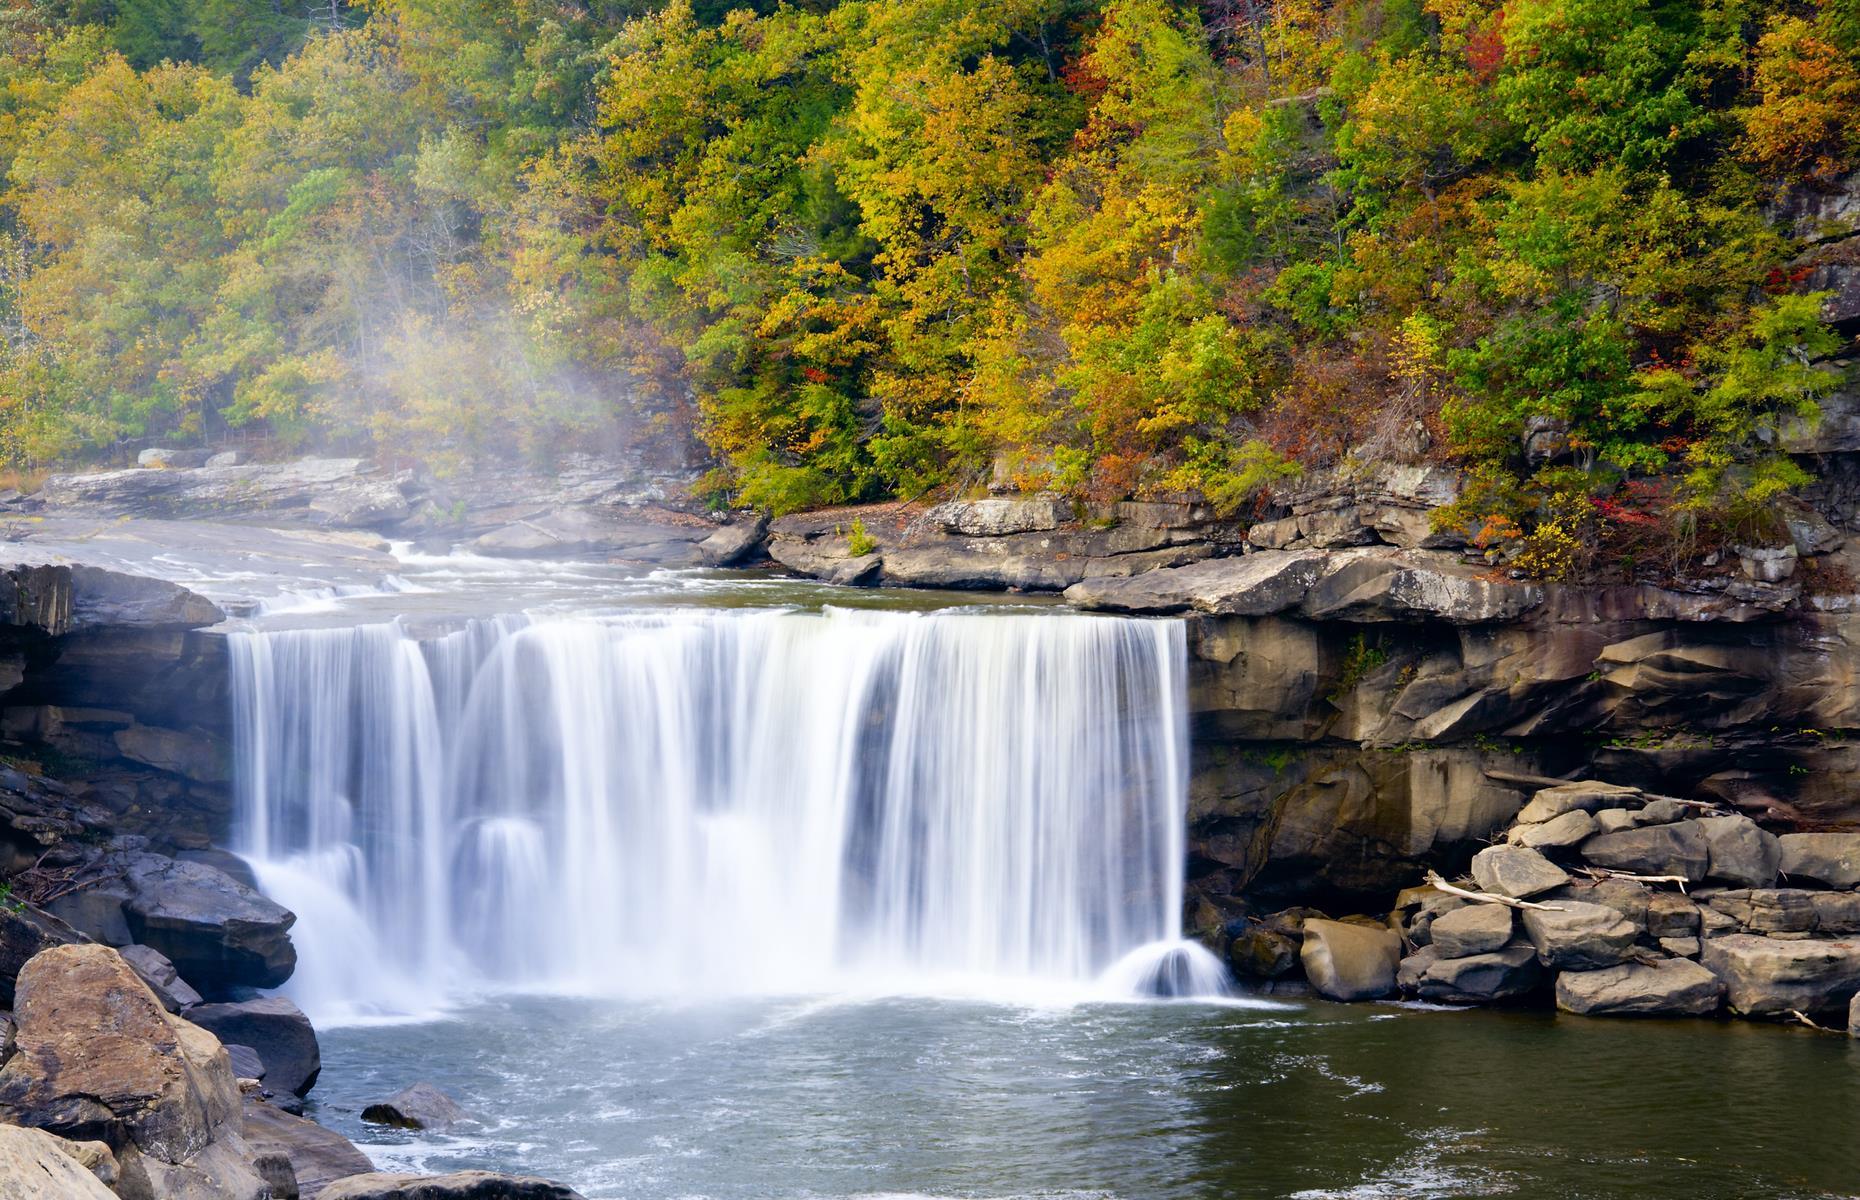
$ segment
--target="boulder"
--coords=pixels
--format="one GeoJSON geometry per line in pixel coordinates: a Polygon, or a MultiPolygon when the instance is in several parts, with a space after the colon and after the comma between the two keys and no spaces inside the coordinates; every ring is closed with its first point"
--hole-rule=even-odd
{"type": "Polygon", "coordinates": [[[1701,951],[1701,940],[1697,937],[1662,937],[1657,940],[1661,949],[1670,956],[1677,958],[1696,959],[1701,951]]]}
{"type": "Polygon", "coordinates": [[[1637,815],[1629,810],[1617,808],[1601,809],[1594,813],[1597,831],[1604,834],[1617,832],[1635,827],[1638,823],[1637,815]]]}
{"type": "Polygon", "coordinates": [[[316,1034],[309,1020],[295,1004],[283,996],[268,996],[240,1002],[204,1004],[188,1010],[187,1019],[216,1035],[223,1042],[236,1043],[253,1048],[265,1066],[265,1079],[271,1091],[306,1095],[314,1085],[320,1070],[320,1052],[316,1034]]]}
{"type": "Polygon", "coordinates": [[[1391,930],[1329,920],[1311,919],[1305,922],[1301,959],[1309,982],[1320,995],[1338,1001],[1353,1001],[1389,995],[1394,990],[1400,955],[1400,938],[1391,930]]]}
{"type": "Polygon", "coordinates": [[[35,957],[20,974],[16,1015],[19,1024],[17,1052],[0,1071],[0,1119],[79,1139],[100,1139],[115,1147],[133,1146],[144,1157],[168,1164],[184,1164],[201,1154],[239,1110],[239,1096],[227,1055],[213,1035],[169,1014],[116,950],[96,945],[54,947],[35,957]]]}
{"type": "Polygon", "coordinates": [[[1440,1003],[1461,1004],[1483,1004],[1518,998],[1534,992],[1542,981],[1542,971],[1534,947],[1519,942],[1494,952],[1459,958],[1436,957],[1425,963],[1416,975],[1412,991],[1421,999],[1440,1003]]]}
{"type": "Polygon", "coordinates": [[[91,940],[121,948],[133,943],[123,908],[131,893],[115,881],[105,881],[66,894],[48,902],[44,907],[45,912],[61,920],[91,940]]]}
{"type": "Polygon", "coordinates": [[[130,853],[122,856],[125,880],[132,894],[125,908],[129,928],[138,942],[158,949],[192,985],[209,998],[223,997],[240,988],[274,988],[288,980],[297,960],[288,932],[296,916],[224,873],[200,862],[182,862],[149,853],[130,853]]]}
{"type": "Polygon", "coordinates": [[[469,1114],[441,1090],[429,1083],[417,1082],[387,1098],[365,1107],[361,1115],[365,1122],[409,1129],[443,1131],[474,1120],[469,1114]]]}
{"type": "Polygon", "coordinates": [[[1650,801],[1644,805],[1637,815],[1638,824],[1643,825],[1669,824],[1687,818],[1696,810],[1675,800],[1662,798],[1650,801]]]}
{"type": "Polygon", "coordinates": [[[1598,831],[1598,825],[1590,813],[1578,809],[1570,811],[1542,823],[1514,826],[1507,838],[1511,844],[1541,851],[1569,849],[1581,844],[1598,831]]]}
{"type": "Polygon", "coordinates": [[[0,1195],[7,1200],[116,1200],[116,1195],[73,1154],[73,1145],[40,1130],[0,1124],[0,1195]]]}
{"type": "Polygon", "coordinates": [[[222,784],[230,780],[230,756],[224,744],[217,738],[201,730],[180,730],[135,724],[115,732],[111,737],[122,757],[201,783],[222,784]]]}
{"type": "Polygon", "coordinates": [[[177,1013],[202,1002],[202,997],[178,975],[176,968],[165,956],[151,947],[142,945],[129,945],[119,949],[122,956],[150,988],[170,1013],[177,1013]]]}
{"type": "Polygon", "coordinates": [[[1227,947],[1227,962],[1236,975],[1243,978],[1272,979],[1284,976],[1298,965],[1300,956],[1300,939],[1284,932],[1272,929],[1260,923],[1249,920],[1233,936],[1227,947]]]}
{"type": "Polygon", "coordinates": [[[1793,1011],[1821,1014],[1846,1008],[1860,987],[1860,940],[1785,940],[1750,934],[1732,934],[1705,940],[1700,961],[1724,982],[1731,1009],[1748,1016],[1781,1016],[1793,1011]]]}
{"type": "Polygon", "coordinates": [[[1470,904],[1435,918],[1430,930],[1432,944],[1444,958],[1456,958],[1492,952],[1503,948],[1512,939],[1514,924],[1511,910],[1505,906],[1493,904],[1470,904]]]}
{"type": "Polygon", "coordinates": [[[1847,1031],[1850,1038],[1860,1038],[1860,991],[1855,996],[1849,1003],[1847,1031]]]}
{"type": "Polygon", "coordinates": [[[1583,844],[1581,854],[1587,861],[1597,866],[1638,875],[1683,877],[1689,883],[1703,883],[1709,869],[1709,844],[1701,821],[1682,821],[1674,824],[1647,826],[1615,833],[1600,835],[1583,844]]]}
{"type": "Polygon", "coordinates": [[[1706,837],[1708,856],[1707,880],[1747,888],[1770,888],[1776,881],[1781,855],[1779,840],[1744,815],[1703,818],[1695,823],[1706,837]]]}
{"type": "Polygon", "coordinates": [[[1768,889],[1750,890],[1738,889],[1709,895],[1707,903],[1712,909],[1734,920],[1738,928],[1759,933],[1804,933],[1816,928],[1818,913],[1813,901],[1813,893],[1798,889],[1768,889]]]}
{"type": "Polygon", "coordinates": [[[509,524],[466,543],[472,552],[494,556],[544,558],[595,555],[664,566],[695,566],[703,562],[697,545],[715,534],[710,526],[694,521],[688,523],[654,519],[626,508],[569,507],[509,524]]]}
{"type": "Polygon", "coordinates": [[[56,946],[78,944],[86,940],[82,934],[57,918],[29,905],[16,909],[10,904],[0,904],[0,1009],[13,1009],[15,1005],[15,980],[29,961],[43,951],[56,946]]]}
{"type": "Polygon", "coordinates": [[[334,1180],[374,1171],[373,1163],[341,1134],[286,1111],[249,1093],[244,1100],[242,1135],[254,1154],[283,1156],[290,1164],[297,1185],[305,1198],[315,1197],[334,1180]]]}
{"type": "Polygon", "coordinates": [[[319,1192],[319,1200],[583,1200],[580,1194],[560,1184],[538,1178],[503,1175],[477,1171],[469,1171],[437,1176],[419,1176],[403,1174],[371,1173],[337,1180],[319,1192]]]}
{"type": "Polygon", "coordinates": [[[76,630],[132,627],[149,630],[188,630],[217,624],[225,619],[225,613],[209,600],[177,584],[160,578],[80,564],[71,567],[71,629],[76,630]]]}
{"type": "Polygon", "coordinates": [[[1480,888],[1486,892],[1518,899],[1525,899],[1568,883],[1569,875],[1535,850],[1509,846],[1493,846],[1480,851],[1472,860],[1471,871],[1480,888]]]}
{"type": "Polygon", "coordinates": [[[1543,965],[1554,970],[1582,970],[1613,966],[1629,958],[1638,933],[1634,924],[1615,909],[1601,904],[1563,899],[1556,910],[1532,909],[1522,911],[1524,928],[1543,965]]]}
{"type": "Polygon", "coordinates": [[[1651,964],[1632,962],[1602,969],[1565,971],[1556,978],[1556,1005],[1566,1012],[1591,1015],[1657,1014],[1662,1015],[1706,1015],[1719,1009],[1724,995],[1724,985],[1712,971],[1687,959],[1673,959],[1651,964]]]}
{"type": "Polygon", "coordinates": [[[1519,814],[1518,823],[1531,824],[1549,821],[1573,811],[1593,812],[1637,800],[1641,794],[1639,790],[1605,783],[1573,782],[1544,789],[1536,793],[1519,814]]]}
{"type": "Polygon", "coordinates": [[[1848,892],[1816,892],[1809,895],[1816,912],[1815,930],[1825,934],[1843,934],[1860,933],[1860,893],[1848,892]]]}
{"type": "Polygon", "coordinates": [[[224,849],[211,848],[194,850],[180,850],[173,856],[177,861],[198,863],[215,869],[256,892],[260,889],[256,876],[250,864],[242,857],[224,849]]]}
{"type": "Polygon", "coordinates": [[[1057,497],[1011,498],[993,498],[971,501],[952,501],[932,506],[923,519],[938,526],[946,533],[974,537],[999,537],[1014,534],[1056,530],[1072,516],[1072,504],[1057,497]]]}
{"type": "Polygon", "coordinates": [[[1782,835],[1778,840],[1780,844],[1780,871],[1793,883],[1816,883],[1828,888],[1845,889],[1860,886],[1860,833],[1799,833],[1782,835]]]}
{"type": "Polygon", "coordinates": [[[715,567],[731,566],[755,556],[761,546],[767,530],[767,520],[763,516],[723,525],[697,545],[697,551],[704,565],[715,567]]]}

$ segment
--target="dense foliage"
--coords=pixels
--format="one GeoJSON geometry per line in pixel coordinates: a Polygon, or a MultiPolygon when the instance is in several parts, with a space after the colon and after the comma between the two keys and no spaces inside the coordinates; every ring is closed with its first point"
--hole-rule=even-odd
{"type": "Polygon", "coordinates": [[[1545,575],[1572,571],[1603,530],[1658,516],[1686,535],[1760,524],[1803,473],[1775,449],[1782,424],[1811,412],[1829,377],[1811,364],[1840,346],[1789,267],[1802,248],[1769,212],[1784,193],[1828,184],[1860,165],[1860,0],[792,0],[366,0],[8,0],[0,27],[1,452],[18,466],[253,430],[295,445],[371,446],[447,465],[606,437],[678,450],[695,434],[714,456],[716,495],[775,510],[974,486],[993,473],[1095,499],[1194,490],[1235,509],[1265,484],[1320,464],[1451,457],[1468,465],[1474,486],[1447,516],[1545,575]]]}

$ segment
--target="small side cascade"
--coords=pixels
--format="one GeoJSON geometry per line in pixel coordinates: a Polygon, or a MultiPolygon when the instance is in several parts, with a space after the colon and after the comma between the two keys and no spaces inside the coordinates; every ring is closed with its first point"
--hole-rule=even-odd
{"type": "Polygon", "coordinates": [[[296,905],[304,937],[296,993],[327,1015],[404,1012],[468,987],[517,987],[599,994],[944,990],[996,993],[1024,983],[1094,993],[1127,972],[1130,995],[1221,995],[1226,975],[1211,954],[1179,941],[1186,802],[1185,637],[1180,623],[1061,614],[686,610],[541,619],[503,618],[423,641],[398,624],[235,634],[233,651],[240,845],[284,903],[296,905]]]}

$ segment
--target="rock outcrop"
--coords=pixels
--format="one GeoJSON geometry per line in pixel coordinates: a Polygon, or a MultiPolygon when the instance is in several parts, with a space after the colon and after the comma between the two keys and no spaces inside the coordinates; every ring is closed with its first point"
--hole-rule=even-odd
{"type": "Polygon", "coordinates": [[[438,1176],[419,1176],[383,1173],[360,1175],[337,1181],[321,1190],[320,1200],[582,1200],[579,1193],[563,1185],[537,1178],[468,1171],[438,1176]]]}
{"type": "Polygon", "coordinates": [[[75,1155],[73,1144],[38,1130],[0,1124],[0,1195],[9,1200],[117,1200],[116,1195],[75,1155]]]}
{"type": "Polygon", "coordinates": [[[314,1028],[299,1007],[284,996],[269,996],[236,1002],[205,1004],[187,1010],[187,1019],[212,1033],[223,1042],[249,1047],[263,1064],[265,1084],[276,1094],[308,1095],[321,1071],[320,1049],[314,1028]]]}
{"type": "Polygon", "coordinates": [[[443,1131],[475,1120],[467,1112],[441,1090],[429,1083],[417,1082],[382,1100],[364,1107],[361,1116],[366,1122],[408,1129],[443,1131]]]}

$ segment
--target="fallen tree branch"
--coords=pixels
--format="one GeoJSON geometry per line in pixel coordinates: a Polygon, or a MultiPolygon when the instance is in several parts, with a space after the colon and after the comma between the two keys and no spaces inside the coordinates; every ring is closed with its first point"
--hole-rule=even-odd
{"type": "Polygon", "coordinates": [[[1561,912],[1566,910],[1560,906],[1467,890],[1450,884],[1435,871],[1430,870],[1425,877],[1425,882],[1437,890],[1476,902],[1498,904],[1511,908],[1561,912]]]}
{"type": "Polygon", "coordinates": [[[1646,801],[1664,801],[1692,808],[1714,811],[1730,811],[1730,806],[1724,803],[1693,800],[1647,792],[1631,785],[1618,785],[1595,780],[1568,779],[1495,769],[1486,769],[1483,774],[1494,781],[1541,788],[1575,785],[1589,785],[1621,789],[1620,794],[1624,800],[1637,797],[1646,801]]]}
{"type": "Polygon", "coordinates": [[[1816,1022],[1800,1010],[1788,1010],[1789,1015],[1805,1026],[1821,1032],[1845,1036],[1841,1031],[1832,1029],[1816,1022]]]}
{"type": "Polygon", "coordinates": [[[1616,879],[1645,884],[1671,883],[1677,885],[1683,894],[1689,881],[1685,876],[1673,875],[1641,875],[1589,866],[1571,868],[1578,873],[1599,880],[1616,879]]]}

